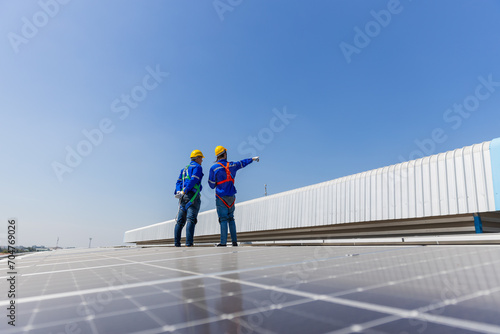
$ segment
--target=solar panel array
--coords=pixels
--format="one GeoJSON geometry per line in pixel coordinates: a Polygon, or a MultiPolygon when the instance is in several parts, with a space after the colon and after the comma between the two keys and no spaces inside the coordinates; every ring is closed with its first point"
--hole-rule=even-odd
{"type": "MultiPolygon", "coordinates": [[[[242,247],[214,248],[208,247],[176,248],[170,247],[64,250],[42,253],[18,258],[18,286],[16,327],[9,326],[5,316],[1,316],[0,333],[286,333],[500,333],[500,248],[496,246],[452,246],[360,247],[298,246],[294,247],[242,247]]],[[[3,283],[8,278],[5,261],[0,261],[0,275],[3,283]]],[[[6,315],[6,291],[1,291],[0,307],[6,315]]]]}

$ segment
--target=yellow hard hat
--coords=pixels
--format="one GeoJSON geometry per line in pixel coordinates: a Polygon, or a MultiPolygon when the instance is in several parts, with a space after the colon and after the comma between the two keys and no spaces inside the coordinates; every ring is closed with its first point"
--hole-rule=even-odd
{"type": "Polygon", "coordinates": [[[215,149],[215,156],[217,157],[225,152],[227,150],[222,146],[217,146],[215,149]]]}
{"type": "Polygon", "coordinates": [[[201,157],[204,158],[204,157],[201,151],[199,150],[193,150],[190,157],[191,158],[201,157]]]}

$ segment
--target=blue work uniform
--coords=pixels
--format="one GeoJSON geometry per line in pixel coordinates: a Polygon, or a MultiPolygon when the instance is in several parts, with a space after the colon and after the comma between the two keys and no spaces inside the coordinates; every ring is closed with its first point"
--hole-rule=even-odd
{"type": "Polygon", "coordinates": [[[176,187],[174,192],[174,196],[178,192],[183,190],[186,194],[193,190],[194,186],[198,184],[200,188],[200,193],[202,189],[201,181],[204,175],[202,171],[202,166],[195,161],[191,161],[191,162],[187,167],[187,177],[184,175],[186,168],[183,168],[180,172],[179,178],[176,183],[176,187]],[[184,178],[184,183],[183,181],[184,178]]]}
{"type": "MultiPolygon", "coordinates": [[[[228,196],[234,196],[237,192],[233,182],[226,182],[218,185],[216,184],[227,179],[227,173],[224,167],[219,164],[220,163],[226,167],[228,163],[226,159],[222,159],[212,166],[210,170],[208,184],[212,189],[216,188],[216,194],[221,197],[228,196]]],[[[254,161],[250,158],[248,159],[244,159],[240,161],[234,162],[229,162],[228,168],[233,179],[234,179],[238,170],[245,167],[254,161]]]]}
{"type": "Polygon", "coordinates": [[[189,165],[181,170],[179,177],[176,183],[174,194],[180,191],[184,191],[183,197],[179,199],[179,209],[174,230],[174,242],[175,246],[180,247],[181,234],[184,226],[187,221],[186,236],[186,246],[193,246],[194,231],[197,220],[197,216],[201,206],[201,193],[202,187],[201,182],[204,174],[203,174],[201,165],[194,161],[192,161],[189,165]]]}
{"type": "Polygon", "coordinates": [[[250,158],[235,162],[229,162],[225,159],[220,160],[212,166],[210,170],[208,183],[211,188],[216,190],[216,207],[221,230],[221,238],[220,244],[225,246],[227,241],[228,225],[233,245],[237,245],[237,240],[236,227],[234,219],[234,211],[235,195],[237,192],[234,183],[234,179],[238,170],[245,167],[254,161],[250,158]]]}

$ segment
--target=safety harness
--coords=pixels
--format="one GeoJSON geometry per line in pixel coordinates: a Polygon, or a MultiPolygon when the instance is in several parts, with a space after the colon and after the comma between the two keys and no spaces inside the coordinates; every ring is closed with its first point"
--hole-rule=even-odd
{"type": "MultiPolygon", "coordinates": [[[[190,200],[189,202],[192,204],[200,192],[200,186],[199,184],[195,184],[194,187],[196,190],[195,194],[193,196],[190,200]]],[[[185,179],[190,180],[191,180],[191,177],[189,176],[188,169],[189,165],[187,166],[186,166],[183,172],[183,183],[185,179]]]]}
{"type": "MultiPolygon", "coordinates": [[[[234,186],[234,179],[232,176],[228,167],[229,167],[229,163],[228,161],[226,166],[219,162],[216,162],[220,165],[226,170],[226,179],[222,181],[216,183],[216,186],[227,182],[232,182],[234,186]]],[[[235,201],[230,205],[228,205],[226,201],[218,195],[216,193],[216,195],[225,205],[228,209],[232,208],[234,206],[235,202],[235,201]]]]}

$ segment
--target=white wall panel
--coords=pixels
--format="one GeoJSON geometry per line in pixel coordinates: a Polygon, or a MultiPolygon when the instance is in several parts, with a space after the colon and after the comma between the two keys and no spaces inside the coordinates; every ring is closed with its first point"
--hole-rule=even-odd
{"type": "MultiPolygon", "coordinates": [[[[460,149],[391,166],[381,168],[278,194],[236,204],[235,218],[238,232],[244,232],[291,228],[393,219],[405,219],[493,211],[498,200],[498,189],[495,189],[490,152],[490,141],[460,149]]],[[[134,242],[151,240],[172,239],[175,220],[165,222],[125,232],[124,242],[134,242]]],[[[195,235],[219,235],[219,226],[216,210],[199,213],[195,235]]],[[[498,167],[494,167],[496,175],[498,167]]]]}
{"type": "Polygon", "coordinates": [[[388,172],[385,178],[385,179],[387,183],[388,205],[387,219],[394,219],[395,215],[396,208],[395,207],[396,196],[395,181],[395,175],[394,171],[395,169],[395,165],[393,165],[388,168],[388,172]]]}
{"type": "Polygon", "coordinates": [[[438,155],[437,168],[437,176],[436,176],[439,189],[439,211],[444,215],[449,214],[449,206],[447,192],[447,188],[448,188],[447,184],[446,163],[446,155],[438,155]]]}
{"type": "Polygon", "coordinates": [[[440,192],[438,174],[438,156],[437,155],[430,157],[429,168],[429,182],[430,186],[431,206],[431,215],[438,215],[441,213],[440,206],[440,192]]]}
{"type": "Polygon", "coordinates": [[[394,217],[402,217],[403,205],[402,183],[401,182],[401,165],[403,164],[399,164],[397,165],[396,165],[393,172],[394,184],[394,217]]]}
{"type": "Polygon", "coordinates": [[[367,207],[366,200],[366,191],[367,187],[366,172],[362,172],[364,173],[359,173],[357,179],[359,183],[359,186],[357,190],[358,196],[355,196],[358,198],[359,202],[359,206],[357,207],[358,213],[359,213],[356,221],[361,222],[366,220],[366,205],[367,207]]]}

